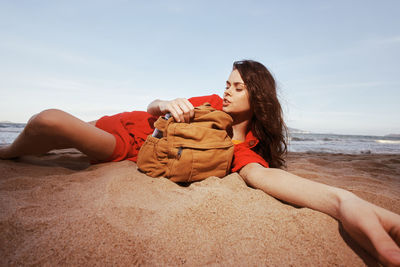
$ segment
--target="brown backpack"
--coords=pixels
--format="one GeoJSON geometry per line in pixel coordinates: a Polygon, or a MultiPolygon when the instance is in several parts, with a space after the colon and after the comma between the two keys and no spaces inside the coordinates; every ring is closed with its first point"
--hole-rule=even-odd
{"type": "Polygon", "coordinates": [[[232,123],[232,119],[229,115],[222,111],[215,110],[210,104],[206,103],[194,109],[194,116],[189,123],[176,123],[172,117],[166,120],[163,116],[159,118],[154,125],[163,135],[160,139],[149,135],[140,150],[138,156],[137,164],[140,170],[150,176],[155,177],[163,176],[175,182],[187,182],[198,181],[211,176],[223,177],[229,173],[233,156],[233,144],[226,130],[232,123]]]}

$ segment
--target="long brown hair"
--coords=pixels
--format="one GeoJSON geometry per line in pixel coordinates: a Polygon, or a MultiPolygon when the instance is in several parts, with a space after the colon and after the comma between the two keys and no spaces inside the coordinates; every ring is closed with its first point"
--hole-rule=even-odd
{"type": "Polygon", "coordinates": [[[285,166],[285,161],[284,157],[287,151],[287,145],[286,141],[287,133],[287,128],[283,118],[282,108],[278,99],[276,89],[276,82],[272,75],[264,65],[258,62],[250,60],[242,60],[233,63],[233,69],[239,72],[248,90],[250,103],[253,111],[253,117],[251,123],[251,130],[255,137],[259,139],[259,144],[252,149],[260,155],[269,163],[270,167],[279,168],[285,166]]]}

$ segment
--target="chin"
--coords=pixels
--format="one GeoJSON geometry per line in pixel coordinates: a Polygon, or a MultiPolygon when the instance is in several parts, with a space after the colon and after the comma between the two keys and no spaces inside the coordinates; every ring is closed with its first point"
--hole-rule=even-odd
{"type": "Polygon", "coordinates": [[[229,108],[227,107],[223,107],[222,110],[223,111],[229,114],[230,112],[229,113],[229,108]]]}

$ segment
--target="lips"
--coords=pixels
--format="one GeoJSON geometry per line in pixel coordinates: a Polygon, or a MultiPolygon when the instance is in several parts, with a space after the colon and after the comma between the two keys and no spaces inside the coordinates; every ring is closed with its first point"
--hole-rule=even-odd
{"type": "Polygon", "coordinates": [[[225,98],[223,100],[223,106],[228,106],[231,102],[225,98]]]}

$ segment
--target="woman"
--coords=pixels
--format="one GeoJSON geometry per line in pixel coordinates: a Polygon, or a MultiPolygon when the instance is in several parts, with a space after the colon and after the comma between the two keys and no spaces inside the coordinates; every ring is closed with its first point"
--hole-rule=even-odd
{"type": "Polygon", "coordinates": [[[139,149],[147,135],[153,131],[152,124],[157,116],[170,112],[177,122],[188,122],[194,114],[194,107],[208,101],[213,106],[230,114],[234,121],[232,128],[232,138],[235,144],[235,150],[232,171],[237,171],[249,186],[260,189],[274,197],[294,205],[308,207],[328,214],[341,222],[345,230],[369,252],[386,265],[400,266],[400,216],[361,199],[348,191],[311,181],[289,173],[279,168],[284,165],[283,155],[286,151],[285,135],[286,127],[283,121],[281,108],[276,93],[275,81],[267,69],[258,62],[246,60],[234,63],[233,70],[228,79],[223,100],[216,95],[186,99],[176,99],[171,101],[155,100],[148,107],[148,112],[132,112],[103,117],[95,123],[86,123],[61,110],[46,110],[32,117],[23,131],[11,145],[0,149],[0,158],[4,159],[17,157],[23,155],[44,153],[50,150],[73,147],[88,155],[91,160],[98,162],[128,159],[135,161],[139,149]]]}

